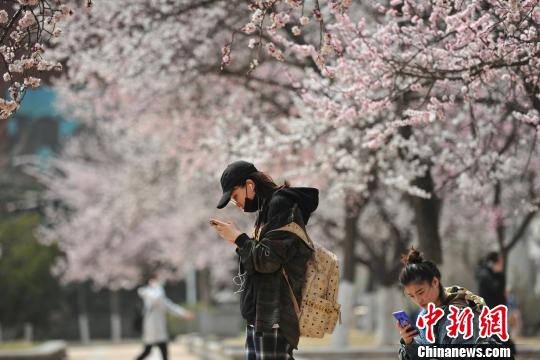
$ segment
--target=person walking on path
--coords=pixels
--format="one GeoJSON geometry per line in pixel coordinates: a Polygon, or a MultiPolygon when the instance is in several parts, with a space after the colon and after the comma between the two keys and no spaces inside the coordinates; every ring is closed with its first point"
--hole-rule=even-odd
{"type": "Polygon", "coordinates": [[[169,335],[167,329],[166,314],[169,312],[180,317],[187,319],[193,319],[193,314],[179,305],[173,303],[166,295],[162,283],[157,274],[152,274],[149,279],[147,286],[140,287],[137,294],[143,299],[143,325],[142,323],[144,350],[135,360],[141,360],[147,357],[150,353],[153,346],[157,346],[161,352],[163,360],[168,360],[168,351],[167,344],[169,339],[169,335]]]}
{"type": "Polygon", "coordinates": [[[222,196],[216,208],[222,209],[231,201],[246,213],[258,212],[252,237],[242,232],[234,223],[215,219],[209,220],[220,236],[235,246],[239,259],[240,298],[241,314],[247,322],[245,352],[245,360],[274,360],[293,359],[293,350],[297,348],[300,335],[299,324],[292,297],[295,296],[297,303],[301,303],[301,292],[305,279],[305,270],[307,262],[312,256],[312,251],[301,238],[289,231],[278,230],[287,225],[304,229],[311,215],[318,205],[318,190],[314,188],[305,188],[291,187],[286,183],[280,187],[266,174],[257,170],[253,164],[243,161],[237,161],[226,167],[221,177],[222,196]]]}

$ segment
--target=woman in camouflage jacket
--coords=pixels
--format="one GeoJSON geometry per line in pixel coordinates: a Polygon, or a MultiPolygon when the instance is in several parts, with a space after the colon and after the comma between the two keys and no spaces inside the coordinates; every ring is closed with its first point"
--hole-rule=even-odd
{"type": "Polygon", "coordinates": [[[398,320],[396,324],[401,336],[399,354],[399,360],[407,360],[418,359],[418,350],[420,345],[429,345],[433,347],[450,346],[455,345],[500,347],[501,343],[492,336],[486,337],[480,337],[479,317],[485,305],[484,299],[459,286],[443,287],[441,283],[441,274],[436,265],[430,261],[425,261],[417,250],[411,248],[408,254],[401,257],[404,266],[398,278],[407,296],[422,309],[418,316],[423,317],[427,312],[428,306],[431,302],[439,309],[443,311],[442,316],[433,329],[434,341],[430,342],[426,333],[426,328],[419,330],[411,324],[402,327],[398,320]],[[461,310],[467,308],[472,309],[472,336],[465,338],[461,332],[454,337],[449,336],[448,328],[451,324],[450,313],[451,304],[461,310]]]}

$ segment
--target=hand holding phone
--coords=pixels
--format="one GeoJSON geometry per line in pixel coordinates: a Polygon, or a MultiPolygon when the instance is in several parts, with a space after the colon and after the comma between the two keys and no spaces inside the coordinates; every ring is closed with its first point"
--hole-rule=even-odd
{"type": "Polygon", "coordinates": [[[410,344],[414,341],[414,337],[419,334],[417,329],[416,329],[407,315],[404,311],[397,311],[392,314],[397,321],[396,326],[399,329],[401,337],[406,344],[410,344]]]}
{"type": "Polygon", "coordinates": [[[394,312],[392,314],[396,320],[398,320],[402,328],[406,327],[407,324],[409,324],[414,327],[414,326],[406,313],[402,310],[394,312]]]}
{"type": "Polygon", "coordinates": [[[224,222],[213,218],[208,221],[215,229],[219,236],[226,240],[232,244],[235,244],[235,241],[242,233],[238,228],[233,222],[224,222]]]}
{"type": "Polygon", "coordinates": [[[225,225],[225,223],[215,219],[210,219],[209,222],[212,226],[223,225],[225,225]]]}

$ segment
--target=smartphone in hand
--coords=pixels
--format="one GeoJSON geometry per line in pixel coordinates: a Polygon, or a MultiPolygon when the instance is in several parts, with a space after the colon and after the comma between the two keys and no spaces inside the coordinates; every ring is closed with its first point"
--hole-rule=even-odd
{"type": "Polygon", "coordinates": [[[225,225],[225,223],[217,220],[215,219],[210,219],[209,221],[210,225],[214,226],[219,225],[225,225]]]}
{"type": "Polygon", "coordinates": [[[412,328],[414,325],[411,321],[407,314],[402,310],[399,311],[393,312],[392,314],[395,319],[399,321],[401,327],[406,327],[407,324],[410,324],[412,328]]]}

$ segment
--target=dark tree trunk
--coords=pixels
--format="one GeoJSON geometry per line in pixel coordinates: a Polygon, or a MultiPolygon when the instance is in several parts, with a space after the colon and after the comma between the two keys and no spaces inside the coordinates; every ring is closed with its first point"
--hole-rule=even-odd
{"type": "Polygon", "coordinates": [[[431,174],[430,167],[424,176],[416,179],[413,184],[432,195],[429,199],[412,196],[409,197],[415,216],[415,222],[420,248],[426,258],[438,264],[442,264],[442,250],[441,239],[439,231],[439,219],[441,204],[441,200],[434,194],[434,183],[431,174]]]}
{"type": "MultiPolygon", "coordinates": [[[[442,264],[442,250],[441,239],[439,231],[439,222],[441,205],[442,201],[436,196],[434,182],[431,173],[431,167],[428,161],[421,159],[424,164],[428,165],[426,173],[422,176],[415,179],[412,184],[430,194],[430,198],[426,199],[415,196],[409,196],[409,200],[414,212],[415,224],[417,232],[420,248],[426,258],[438,264],[442,264]]],[[[399,134],[408,140],[412,135],[412,128],[409,126],[399,128],[399,134]]]]}
{"type": "Polygon", "coordinates": [[[360,215],[360,209],[361,205],[357,199],[353,196],[346,196],[345,201],[345,224],[343,246],[344,255],[343,268],[343,280],[354,283],[355,279],[356,260],[355,257],[355,246],[358,236],[358,222],[360,215]]]}

